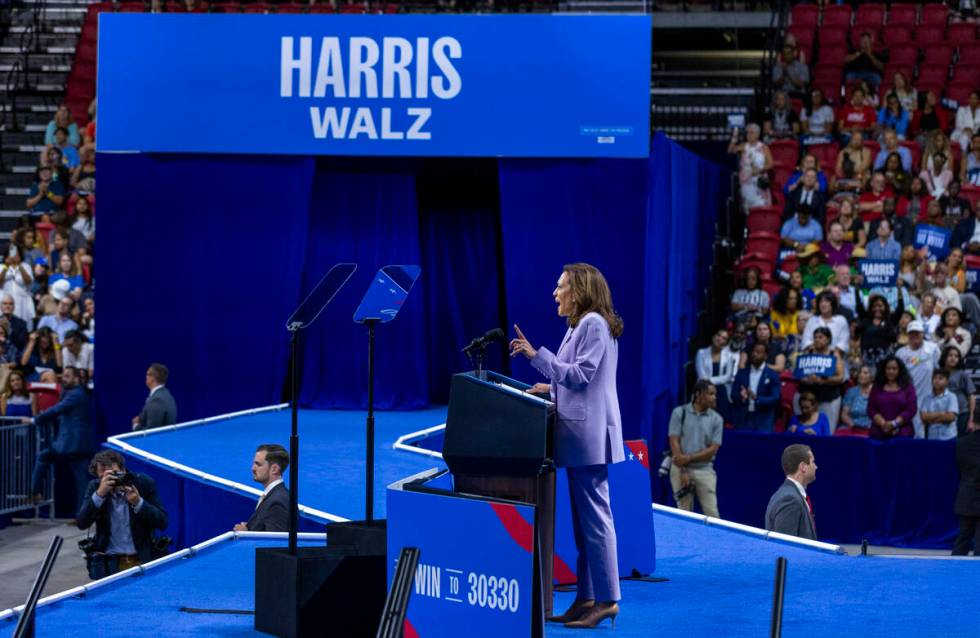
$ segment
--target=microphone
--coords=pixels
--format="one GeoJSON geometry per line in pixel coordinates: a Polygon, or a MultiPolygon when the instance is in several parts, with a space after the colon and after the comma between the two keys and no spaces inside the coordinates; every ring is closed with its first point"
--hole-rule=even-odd
{"type": "Polygon", "coordinates": [[[483,336],[475,338],[471,341],[469,345],[462,349],[462,352],[468,352],[473,349],[481,349],[485,348],[487,344],[505,339],[505,334],[501,328],[495,328],[486,332],[483,336]]]}

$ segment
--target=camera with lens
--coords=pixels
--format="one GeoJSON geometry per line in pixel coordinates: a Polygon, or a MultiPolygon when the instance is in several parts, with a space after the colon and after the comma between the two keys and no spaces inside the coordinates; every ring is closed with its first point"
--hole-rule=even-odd
{"type": "Polygon", "coordinates": [[[118,471],[111,471],[110,475],[114,480],[115,487],[119,488],[135,486],[135,479],[133,475],[123,470],[118,471]]]}
{"type": "Polygon", "coordinates": [[[694,494],[695,488],[694,482],[692,481],[686,486],[682,487],[674,493],[675,501],[679,502],[682,499],[690,495],[694,494]]]}
{"type": "Polygon", "coordinates": [[[662,459],[657,471],[659,477],[664,478],[669,475],[672,464],[672,456],[670,450],[665,450],[662,455],[662,459]]]}

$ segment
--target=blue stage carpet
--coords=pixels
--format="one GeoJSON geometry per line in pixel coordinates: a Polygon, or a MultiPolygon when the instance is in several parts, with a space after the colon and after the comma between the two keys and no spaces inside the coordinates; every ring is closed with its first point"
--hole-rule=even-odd
{"type": "MultiPolygon", "coordinates": [[[[624,638],[676,635],[731,638],[768,636],[775,557],[782,555],[789,559],[784,635],[788,638],[851,638],[888,636],[924,638],[967,638],[980,634],[972,592],[980,591],[980,561],[843,557],[784,545],[655,513],[658,536],[658,575],[671,579],[664,583],[623,582],[623,604],[615,635],[624,638]]],[[[249,616],[185,614],[179,607],[253,609],[254,547],[275,544],[271,541],[238,540],[223,542],[197,556],[97,590],[84,599],[73,599],[39,610],[38,636],[112,636],[160,638],[172,636],[256,636],[249,616]]],[[[547,636],[582,636],[576,631],[548,624],[547,636]]],[[[575,594],[558,594],[555,605],[562,610],[575,594]]],[[[14,622],[0,623],[0,636],[10,636],[14,622]]]]}
{"type": "MultiPolygon", "coordinates": [[[[309,507],[349,519],[364,518],[364,500],[366,411],[301,410],[299,415],[300,457],[300,502],[309,507]]],[[[201,471],[252,486],[251,464],[256,446],[261,443],[278,443],[289,449],[290,413],[288,409],[249,415],[201,425],[125,439],[127,443],[148,452],[201,471]]],[[[388,484],[427,469],[444,466],[441,460],[393,450],[392,445],[399,436],[444,423],[446,416],[446,407],[408,412],[375,412],[376,425],[375,514],[379,518],[385,515],[385,489],[388,484]]]]}

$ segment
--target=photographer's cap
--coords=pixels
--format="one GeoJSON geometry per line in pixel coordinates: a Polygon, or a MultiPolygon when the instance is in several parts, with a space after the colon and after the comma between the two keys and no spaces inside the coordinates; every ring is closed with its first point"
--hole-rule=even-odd
{"type": "Polygon", "coordinates": [[[911,322],[910,322],[907,328],[907,333],[918,332],[925,332],[923,322],[916,320],[911,322]]]}

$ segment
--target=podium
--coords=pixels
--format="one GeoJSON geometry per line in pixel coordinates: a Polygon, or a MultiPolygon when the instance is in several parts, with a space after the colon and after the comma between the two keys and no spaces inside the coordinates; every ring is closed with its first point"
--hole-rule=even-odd
{"type": "Polygon", "coordinates": [[[459,494],[489,497],[534,505],[537,513],[533,536],[536,561],[535,578],[540,585],[543,617],[552,616],[555,521],[555,468],[553,457],[554,404],[524,392],[530,386],[498,374],[484,371],[455,374],[452,379],[443,450],[443,458],[453,475],[455,492],[459,494]]]}

